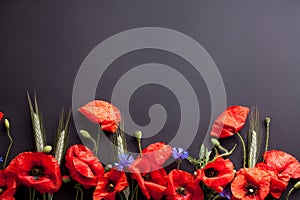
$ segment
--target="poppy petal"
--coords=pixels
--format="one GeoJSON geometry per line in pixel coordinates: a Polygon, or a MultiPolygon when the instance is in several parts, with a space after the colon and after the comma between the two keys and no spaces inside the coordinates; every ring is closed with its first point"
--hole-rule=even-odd
{"type": "Polygon", "coordinates": [[[249,113],[249,109],[248,107],[238,106],[230,106],[222,113],[218,116],[214,123],[212,127],[211,135],[218,138],[225,138],[231,136],[235,134],[242,129],[246,121],[248,113],[249,113]]]}
{"type": "Polygon", "coordinates": [[[100,100],[95,100],[88,103],[84,106],[80,108],[79,109],[79,113],[80,112],[88,118],[91,122],[100,124],[102,129],[106,131],[112,132],[116,132],[119,123],[121,119],[121,115],[120,112],[117,107],[107,102],[100,100]]]}

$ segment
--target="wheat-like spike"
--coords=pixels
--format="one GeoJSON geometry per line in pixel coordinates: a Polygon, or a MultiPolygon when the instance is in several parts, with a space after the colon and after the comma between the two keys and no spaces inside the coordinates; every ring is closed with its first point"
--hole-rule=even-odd
{"type": "Polygon", "coordinates": [[[250,123],[248,135],[248,151],[249,149],[248,158],[248,167],[253,168],[251,167],[255,167],[256,164],[259,156],[259,152],[261,147],[261,141],[262,135],[260,125],[258,108],[256,106],[251,109],[250,118],[250,123]]]}
{"type": "Polygon", "coordinates": [[[123,142],[123,139],[120,133],[117,137],[117,144],[118,152],[117,150],[118,155],[123,154],[124,154],[124,150],[125,150],[123,142]]]}
{"type": "Polygon", "coordinates": [[[57,159],[59,164],[61,164],[63,157],[63,155],[66,149],[66,145],[68,134],[68,129],[71,112],[71,109],[69,112],[64,126],[64,110],[63,110],[60,115],[60,119],[59,121],[57,134],[55,146],[55,151],[54,155],[56,159],[57,159]]]}
{"type": "Polygon", "coordinates": [[[42,152],[44,148],[44,139],[41,127],[40,119],[38,114],[36,113],[32,113],[32,121],[34,137],[36,146],[36,150],[39,152],[42,152]]]}
{"type": "Polygon", "coordinates": [[[44,148],[45,144],[44,137],[44,131],[42,125],[42,120],[40,115],[38,111],[38,106],[36,96],[36,94],[35,93],[34,100],[34,108],[29,94],[27,91],[27,95],[30,111],[31,117],[33,129],[34,137],[36,148],[36,149],[38,152],[42,152],[44,148]]]}
{"type": "Polygon", "coordinates": [[[55,157],[57,160],[59,164],[61,164],[64,150],[65,148],[65,143],[66,133],[63,129],[59,135],[58,138],[55,151],[55,157]]]}
{"type": "Polygon", "coordinates": [[[252,135],[250,147],[249,158],[249,167],[252,168],[254,167],[256,163],[257,151],[257,133],[254,131],[252,131],[252,135]]]}

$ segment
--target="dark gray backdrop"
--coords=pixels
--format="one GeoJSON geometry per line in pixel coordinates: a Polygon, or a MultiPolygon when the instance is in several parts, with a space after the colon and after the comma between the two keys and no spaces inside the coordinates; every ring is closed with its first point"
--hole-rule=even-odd
{"type": "MultiPolygon", "coordinates": [[[[170,28],[184,33],[198,41],[209,53],[219,68],[226,87],[228,105],[236,104],[250,106],[255,104],[259,106],[263,117],[269,114],[272,118],[270,148],[284,150],[300,159],[299,143],[298,117],[300,97],[299,85],[300,63],[300,4],[299,0],[281,1],[276,0],[254,1],[182,1],[178,0],[150,1],[133,0],[129,1],[30,1],[0,0],[0,7],[0,108],[11,121],[13,135],[15,143],[10,159],[22,151],[33,150],[31,127],[25,92],[36,90],[46,126],[48,143],[52,144],[57,124],[58,114],[62,107],[67,109],[71,107],[73,82],[80,65],[89,52],[98,44],[107,38],[122,31],[133,28],[149,26],[170,28]]],[[[200,77],[194,77],[193,72],[184,70],[190,65],[176,56],[166,52],[151,50],[144,50],[130,53],[121,57],[112,64],[110,72],[104,81],[107,85],[106,89],[97,92],[97,97],[108,100],[112,89],[110,83],[118,73],[138,64],[154,62],[167,64],[187,74],[200,95],[201,115],[200,132],[206,132],[210,115],[208,91],[200,77]]],[[[164,88],[154,85],[136,92],[132,100],[132,110],[136,117],[137,123],[147,123],[149,119],[144,114],[148,111],[145,107],[158,102],[166,106],[169,112],[177,112],[177,100],[168,100],[175,97],[164,88]],[[147,93],[155,98],[144,98],[147,93]]],[[[73,187],[66,185],[55,199],[74,199],[73,187]]],[[[4,156],[8,141],[3,129],[0,136],[1,142],[0,155],[4,156]]],[[[169,141],[169,135],[160,133],[157,137],[144,140],[144,145],[158,140],[169,141]]],[[[69,144],[81,143],[72,123],[69,144]]],[[[177,128],[177,117],[170,117],[169,126],[165,126],[164,133],[177,128]]],[[[200,134],[189,150],[196,155],[203,135],[200,134]]],[[[240,166],[240,154],[238,151],[233,158],[237,167],[240,166]]],[[[25,190],[21,188],[16,199],[24,199],[25,190]]],[[[300,198],[300,192],[290,199],[300,198]]],[[[129,140],[132,146],[133,140],[129,140]]]]}

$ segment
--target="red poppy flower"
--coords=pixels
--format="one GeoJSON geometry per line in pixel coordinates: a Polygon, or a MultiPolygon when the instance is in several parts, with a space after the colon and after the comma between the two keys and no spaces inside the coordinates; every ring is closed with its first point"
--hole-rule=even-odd
{"type": "Polygon", "coordinates": [[[40,152],[25,152],[20,154],[12,160],[10,164],[6,169],[7,171],[11,172],[16,176],[18,181],[23,184],[29,187],[33,187],[41,193],[54,193],[58,191],[62,183],[61,177],[60,167],[57,161],[53,156],[40,152]]]}
{"type": "Polygon", "coordinates": [[[156,170],[157,167],[150,161],[143,157],[135,160],[130,167],[129,170],[131,173],[131,177],[136,180],[141,190],[146,198],[150,199],[151,196],[154,200],[160,200],[163,196],[163,192],[165,191],[167,183],[167,174],[165,170],[163,168],[156,170]],[[155,170],[152,169],[154,168],[155,170]]]}
{"type": "Polygon", "coordinates": [[[264,200],[267,195],[269,194],[270,190],[270,183],[271,177],[268,171],[263,170],[256,168],[241,168],[237,173],[237,175],[233,181],[231,185],[231,190],[233,195],[236,199],[247,200],[264,200]]]}
{"type": "Polygon", "coordinates": [[[128,186],[129,185],[125,174],[124,171],[119,171],[115,169],[112,169],[103,176],[104,177],[99,178],[99,180],[93,195],[93,199],[96,200],[103,200],[101,199],[108,200],[115,200],[115,197],[116,193],[120,192],[127,188],[128,186]]]}
{"type": "Polygon", "coordinates": [[[15,194],[17,185],[15,180],[11,174],[9,174],[9,172],[4,170],[0,170],[0,199],[3,200],[15,200],[14,195],[15,194]]]}
{"type": "Polygon", "coordinates": [[[144,149],[143,150],[142,152],[143,156],[144,157],[150,161],[159,168],[156,169],[160,169],[163,164],[167,161],[172,154],[172,147],[162,142],[157,142],[152,144],[151,144],[144,149]]]}
{"type": "Polygon", "coordinates": [[[267,168],[271,170],[273,170],[278,173],[276,174],[286,175],[290,176],[290,178],[300,179],[300,165],[297,159],[291,155],[282,151],[274,150],[272,150],[267,152],[264,155],[264,162],[267,168]]]}
{"type": "Polygon", "coordinates": [[[180,170],[173,170],[169,173],[168,178],[168,182],[167,187],[165,191],[165,195],[167,196],[167,199],[178,200],[204,200],[204,197],[203,192],[198,183],[198,182],[194,181],[194,179],[193,175],[187,172],[180,170]]]}
{"type": "Polygon", "coordinates": [[[229,106],[223,113],[218,116],[214,123],[212,127],[211,135],[218,138],[225,138],[233,135],[243,128],[249,112],[249,108],[248,107],[238,106],[229,106]]]}
{"type": "Polygon", "coordinates": [[[4,115],[4,113],[2,112],[0,112],[0,121],[1,121],[4,115]]]}
{"type": "Polygon", "coordinates": [[[121,119],[121,115],[120,112],[117,107],[107,102],[100,100],[95,100],[88,103],[84,106],[80,108],[79,109],[80,112],[88,118],[91,122],[100,124],[102,129],[106,131],[112,132],[116,132],[119,123],[121,119]]]}
{"type": "Polygon", "coordinates": [[[168,145],[162,142],[158,142],[148,145],[142,152],[142,157],[135,160],[130,167],[129,170],[132,174],[131,173],[132,178],[137,181],[145,197],[149,200],[151,196],[154,199],[161,199],[163,195],[163,192],[166,188],[167,180],[167,176],[166,171],[161,167],[172,154],[172,148],[168,145]]]}
{"type": "Polygon", "coordinates": [[[232,162],[228,159],[224,159],[221,157],[212,162],[209,162],[203,169],[199,169],[197,172],[197,182],[201,181],[210,188],[214,190],[219,193],[223,191],[224,187],[233,180],[234,176],[234,167],[232,162]]]}
{"type": "Polygon", "coordinates": [[[97,185],[98,179],[98,178],[103,176],[104,172],[104,169],[101,163],[98,159],[99,158],[95,157],[92,151],[83,145],[72,145],[68,150],[66,154],[65,161],[66,159],[66,167],[69,169],[70,175],[72,178],[84,186],[85,188],[89,188],[97,185]]]}
{"type": "Polygon", "coordinates": [[[264,154],[264,162],[259,163],[255,166],[258,168],[266,170],[270,170],[269,171],[271,175],[271,185],[270,194],[274,197],[279,199],[282,193],[286,188],[291,177],[292,178],[296,178],[296,179],[300,178],[300,165],[297,159],[292,156],[291,155],[281,151],[276,150],[272,150],[267,152],[264,154]]]}

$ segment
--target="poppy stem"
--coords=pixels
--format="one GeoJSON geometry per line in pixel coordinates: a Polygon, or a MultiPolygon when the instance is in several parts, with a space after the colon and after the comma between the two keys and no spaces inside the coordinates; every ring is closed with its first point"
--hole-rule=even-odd
{"type": "Polygon", "coordinates": [[[268,117],[265,118],[266,128],[266,139],[265,148],[265,152],[269,151],[268,150],[269,141],[270,131],[270,118],[268,117]]]}
{"type": "Polygon", "coordinates": [[[53,194],[49,193],[48,194],[48,200],[52,200],[53,198],[53,194]]]}
{"type": "Polygon", "coordinates": [[[286,200],[288,200],[290,196],[294,190],[295,188],[294,187],[290,189],[285,199],[286,200]]]}
{"type": "Polygon", "coordinates": [[[35,189],[33,189],[32,200],[36,199],[35,198],[35,191],[36,193],[35,189]]]}
{"type": "Polygon", "coordinates": [[[142,150],[141,143],[141,139],[138,139],[138,146],[141,157],[142,157],[142,150]]]}
{"type": "Polygon", "coordinates": [[[75,200],[78,200],[79,193],[80,191],[80,196],[81,196],[80,200],[83,200],[83,191],[79,185],[75,185],[75,187],[77,191],[76,190],[76,195],[75,200]]]}
{"type": "Polygon", "coordinates": [[[76,188],[76,193],[75,200],[78,200],[78,196],[79,192],[78,188],[76,188]]]}
{"type": "Polygon", "coordinates": [[[7,150],[3,166],[3,169],[5,169],[7,162],[8,157],[10,153],[13,143],[13,140],[10,133],[10,128],[9,123],[7,119],[5,119],[5,125],[7,132],[8,138],[9,136],[10,144],[7,150]]]}
{"type": "Polygon", "coordinates": [[[98,127],[98,131],[96,145],[95,156],[97,157],[98,150],[99,146],[100,139],[101,129],[100,124],[98,127]]]}
{"type": "Polygon", "coordinates": [[[94,147],[93,151],[95,154],[96,156],[97,148],[97,141],[96,143],[95,139],[91,138],[90,139],[93,143],[94,147]]]}
{"type": "Polygon", "coordinates": [[[216,195],[212,200],[216,200],[220,198],[220,195],[216,195]]]}
{"type": "Polygon", "coordinates": [[[179,171],[180,168],[181,160],[179,159],[176,160],[177,164],[177,168],[179,171]]]}
{"type": "Polygon", "coordinates": [[[245,143],[241,135],[237,132],[237,136],[238,136],[242,144],[243,150],[243,155],[244,153],[243,158],[243,166],[245,169],[246,165],[246,158],[247,154],[246,147],[245,143]]]}

